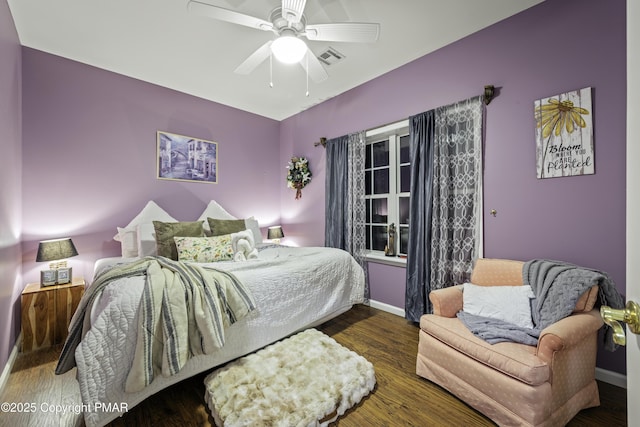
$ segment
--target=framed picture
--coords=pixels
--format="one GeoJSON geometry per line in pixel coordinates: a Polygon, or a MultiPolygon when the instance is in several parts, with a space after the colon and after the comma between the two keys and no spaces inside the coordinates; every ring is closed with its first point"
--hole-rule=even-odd
{"type": "Polygon", "coordinates": [[[40,276],[41,274],[41,278],[40,282],[41,286],[48,286],[55,285],[57,279],[56,270],[42,270],[40,276]]]}
{"type": "Polygon", "coordinates": [[[57,271],[57,284],[66,284],[71,282],[72,278],[72,268],[70,267],[65,267],[63,268],[58,268],[57,271]]]}
{"type": "Polygon", "coordinates": [[[547,178],[594,174],[594,145],[593,140],[591,88],[589,87],[534,101],[534,111],[536,123],[536,130],[537,178],[547,178]]]}
{"type": "Polygon", "coordinates": [[[160,131],[157,131],[157,178],[161,179],[208,183],[217,183],[217,146],[216,142],[160,131]]]}

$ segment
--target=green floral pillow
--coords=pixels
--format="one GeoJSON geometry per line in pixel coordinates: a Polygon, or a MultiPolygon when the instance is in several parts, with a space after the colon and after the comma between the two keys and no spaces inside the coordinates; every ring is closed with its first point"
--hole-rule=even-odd
{"type": "Polygon", "coordinates": [[[179,261],[186,261],[202,263],[222,261],[233,260],[234,256],[234,252],[232,246],[232,237],[230,233],[226,235],[207,237],[173,237],[176,245],[179,261]]]}

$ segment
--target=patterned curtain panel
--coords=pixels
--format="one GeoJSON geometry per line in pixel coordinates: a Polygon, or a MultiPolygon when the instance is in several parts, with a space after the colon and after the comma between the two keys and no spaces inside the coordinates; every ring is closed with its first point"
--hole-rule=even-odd
{"type": "Polygon", "coordinates": [[[435,109],[435,133],[433,181],[430,290],[437,289],[463,283],[469,280],[474,260],[480,255],[482,223],[482,128],[484,107],[480,96],[458,103],[435,109]]]}
{"type": "Polygon", "coordinates": [[[365,219],[366,213],[365,196],[365,132],[358,132],[353,134],[332,139],[327,141],[326,150],[325,225],[325,246],[343,249],[349,252],[363,268],[365,272],[365,302],[368,303],[370,295],[365,258],[366,248],[365,219]]]}

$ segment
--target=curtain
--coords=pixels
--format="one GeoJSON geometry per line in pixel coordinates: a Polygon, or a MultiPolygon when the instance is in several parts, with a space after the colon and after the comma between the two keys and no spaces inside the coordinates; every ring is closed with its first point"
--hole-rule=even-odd
{"type": "Polygon", "coordinates": [[[467,282],[470,277],[474,261],[481,253],[482,219],[482,139],[483,107],[481,96],[410,117],[411,187],[410,212],[405,304],[405,318],[418,323],[420,315],[433,312],[428,296],[429,291],[467,282]]]}
{"type": "Polygon", "coordinates": [[[365,272],[365,301],[368,302],[370,295],[365,258],[366,250],[365,218],[366,214],[365,193],[365,132],[359,132],[328,140],[326,146],[325,216],[325,246],[338,248],[348,251],[363,268],[365,272]]]}
{"type": "Polygon", "coordinates": [[[433,154],[435,117],[434,110],[410,117],[409,137],[411,165],[409,233],[406,273],[405,318],[418,323],[421,315],[431,311],[428,295],[430,279],[430,263],[431,219],[432,213],[431,209],[433,172],[433,154]]]}
{"type": "Polygon", "coordinates": [[[346,249],[347,229],[347,222],[344,218],[347,216],[348,194],[349,190],[348,173],[349,166],[348,161],[348,135],[336,138],[327,140],[326,147],[326,166],[325,189],[325,246],[343,249],[346,249]]]}
{"type": "Polygon", "coordinates": [[[474,260],[480,255],[482,224],[482,141],[483,105],[481,97],[476,97],[458,103],[435,109],[435,133],[433,181],[431,259],[431,290],[463,283],[469,281],[474,260]]]}

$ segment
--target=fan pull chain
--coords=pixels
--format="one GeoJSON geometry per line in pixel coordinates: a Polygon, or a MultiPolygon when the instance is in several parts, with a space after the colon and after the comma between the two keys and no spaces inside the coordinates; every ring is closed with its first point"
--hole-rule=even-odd
{"type": "Polygon", "coordinates": [[[270,62],[270,80],[269,84],[270,88],[272,88],[274,87],[273,82],[273,72],[272,68],[273,60],[273,54],[271,51],[269,56],[270,62]]]}
{"type": "Polygon", "coordinates": [[[306,68],[305,66],[306,72],[306,92],[305,96],[308,97],[309,97],[309,52],[308,50],[305,56],[306,62],[306,68]]]}

